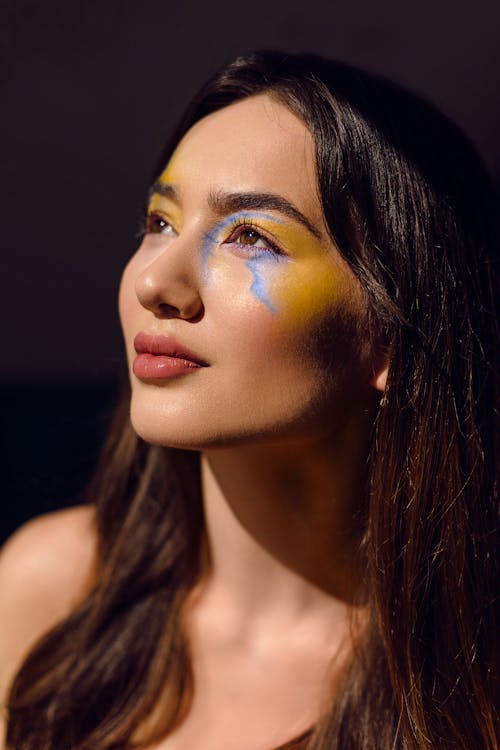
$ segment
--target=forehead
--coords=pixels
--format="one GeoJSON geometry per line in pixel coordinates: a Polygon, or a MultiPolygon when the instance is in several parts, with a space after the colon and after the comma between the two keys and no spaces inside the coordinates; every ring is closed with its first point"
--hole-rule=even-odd
{"type": "Polygon", "coordinates": [[[234,103],[205,117],[193,126],[182,139],[175,150],[162,176],[163,180],[178,185],[182,194],[184,188],[189,187],[190,191],[210,189],[267,192],[278,193],[314,216],[321,214],[317,193],[314,148],[311,136],[304,123],[285,106],[267,95],[258,95],[234,103]]]}

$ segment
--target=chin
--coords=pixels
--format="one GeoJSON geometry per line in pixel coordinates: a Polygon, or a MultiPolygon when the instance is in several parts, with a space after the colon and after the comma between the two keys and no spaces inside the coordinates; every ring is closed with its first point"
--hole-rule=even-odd
{"type": "Polygon", "coordinates": [[[200,425],[200,419],[194,415],[183,412],[177,413],[173,410],[166,412],[132,399],[130,413],[131,424],[135,432],[145,441],[153,445],[189,450],[200,451],[220,441],[219,436],[214,435],[212,430],[207,431],[206,422],[200,425]]]}
{"type": "Polygon", "coordinates": [[[159,446],[193,450],[198,450],[198,442],[186,424],[182,424],[182,420],[168,419],[161,419],[157,413],[150,414],[142,408],[134,407],[134,403],[132,402],[130,414],[131,423],[134,430],[138,436],[148,443],[159,446]]]}
{"type": "Polygon", "coordinates": [[[217,448],[226,448],[252,444],[264,443],[269,436],[267,430],[252,429],[242,430],[242,425],[218,424],[215,415],[211,418],[189,410],[160,410],[152,404],[146,404],[139,399],[132,398],[130,416],[133,429],[143,440],[153,445],[196,451],[202,451],[217,448]]]}

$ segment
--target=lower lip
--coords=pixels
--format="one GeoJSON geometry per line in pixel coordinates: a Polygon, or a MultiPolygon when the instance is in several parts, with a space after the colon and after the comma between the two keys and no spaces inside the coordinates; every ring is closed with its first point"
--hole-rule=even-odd
{"type": "Polygon", "coordinates": [[[141,353],[135,358],[132,368],[134,373],[138,378],[158,380],[172,378],[192,373],[202,368],[201,366],[191,361],[174,357],[159,355],[155,355],[148,353],[141,353]]]}

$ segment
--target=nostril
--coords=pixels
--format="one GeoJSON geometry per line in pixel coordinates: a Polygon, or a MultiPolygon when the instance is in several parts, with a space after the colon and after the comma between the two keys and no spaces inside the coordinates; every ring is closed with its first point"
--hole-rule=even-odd
{"type": "Polygon", "coordinates": [[[197,312],[195,314],[188,318],[186,318],[187,322],[194,323],[198,322],[199,321],[203,318],[204,312],[204,308],[202,305],[197,312]]]}
{"type": "Polygon", "coordinates": [[[202,319],[204,312],[204,308],[202,304],[189,306],[180,309],[174,306],[164,302],[161,302],[156,305],[154,312],[156,316],[163,319],[180,318],[190,322],[197,322],[202,319]]]}
{"type": "Polygon", "coordinates": [[[181,317],[180,310],[176,307],[167,303],[161,302],[156,304],[156,308],[154,312],[157,317],[164,318],[176,318],[181,317]]]}

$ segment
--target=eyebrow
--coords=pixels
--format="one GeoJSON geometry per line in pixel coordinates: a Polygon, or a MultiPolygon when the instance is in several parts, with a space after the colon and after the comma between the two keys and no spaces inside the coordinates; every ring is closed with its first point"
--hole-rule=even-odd
{"type": "MultiPolygon", "coordinates": [[[[309,219],[290,202],[282,196],[272,193],[250,192],[236,192],[210,191],[208,198],[208,203],[212,211],[221,216],[227,214],[245,210],[269,210],[279,212],[293,219],[301,224],[317,239],[322,239],[321,233],[309,219]]],[[[158,181],[153,184],[150,192],[150,196],[156,193],[179,203],[178,189],[171,184],[158,181]]]]}
{"type": "Polygon", "coordinates": [[[154,194],[157,194],[167,198],[169,198],[178,203],[179,202],[179,198],[177,189],[172,185],[159,180],[154,182],[148,192],[148,198],[150,201],[154,194]]]}

